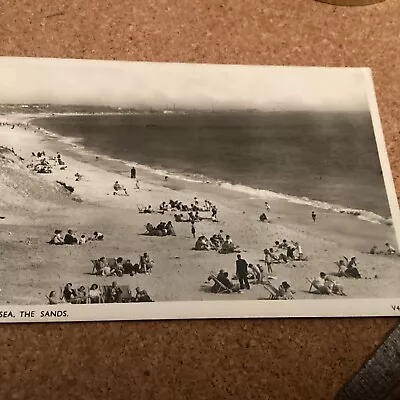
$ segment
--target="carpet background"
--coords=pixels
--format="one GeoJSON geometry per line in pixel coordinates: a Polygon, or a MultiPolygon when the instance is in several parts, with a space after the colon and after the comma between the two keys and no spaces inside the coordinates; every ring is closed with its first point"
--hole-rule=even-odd
{"type": "MultiPolygon", "coordinates": [[[[355,318],[357,319],[238,320],[48,324],[0,325],[0,399],[134,399],[264,399],[332,399],[340,387],[360,368],[399,320],[395,318],[355,318]]],[[[255,0],[247,2],[238,0],[139,0],[135,1],[85,0],[3,0],[0,5],[0,55],[17,56],[83,58],[120,60],[327,66],[372,66],[384,131],[398,195],[400,191],[400,115],[398,111],[400,103],[400,1],[391,0],[365,7],[337,7],[309,0],[255,0]]]]}

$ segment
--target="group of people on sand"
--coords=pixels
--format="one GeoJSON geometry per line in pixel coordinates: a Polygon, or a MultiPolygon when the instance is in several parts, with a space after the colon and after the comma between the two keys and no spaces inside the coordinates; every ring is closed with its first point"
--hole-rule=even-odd
{"type": "Polygon", "coordinates": [[[189,211],[186,218],[183,214],[174,214],[175,223],[176,222],[191,222],[189,223],[199,222],[205,220],[210,220],[213,222],[218,222],[216,215],[216,214],[209,217],[200,216],[199,212],[198,211],[194,212],[193,211],[189,211]]]}
{"type": "MultiPolygon", "coordinates": [[[[211,288],[211,292],[218,293],[227,289],[232,292],[242,293],[244,289],[249,290],[251,289],[250,283],[255,284],[266,284],[272,286],[270,279],[272,278],[265,276],[264,269],[260,264],[250,264],[238,253],[236,261],[236,272],[232,279],[237,279],[239,283],[235,284],[229,279],[229,273],[222,269],[221,269],[217,275],[210,274],[208,281],[213,280],[214,284],[211,288]]],[[[280,286],[276,290],[278,294],[277,297],[284,299],[293,299],[294,291],[288,283],[287,281],[283,281],[280,286]]]]}
{"type": "Polygon", "coordinates": [[[217,212],[217,207],[208,200],[204,200],[204,204],[200,206],[200,203],[197,197],[194,197],[194,201],[190,205],[190,206],[180,201],[176,200],[169,200],[168,204],[165,201],[160,204],[160,210],[167,211],[181,211],[186,212],[190,211],[197,212],[217,212]]]}
{"type": "Polygon", "coordinates": [[[53,236],[49,242],[49,244],[56,245],[83,245],[90,241],[100,241],[104,240],[104,236],[101,232],[95,231],[92,236],[87,237],[85,234],[80,235],[80,236],[75,233],[72,229],[69,229],[63,238],[62,234],[62,230],[56,229],[53,236]]]}
{"type": "Polygon", "coordinates": [[[388,242],[386,242],[385,245],[386,249],[384,250],[378,250],[378,246],[375,245],[370,249],[369,254],[374,255],[387,255],[389,256],[400,255],[398,251],[388,242]]]}
{"type": "Polygon", "coordinates": [[[324,294],[328,295],[333,294],[337,295],[346,296],[344,292],[344,286],[339,283],[330,275],[329,275],[324,272],[320,272],[319,276],[310,281],[311,286],[310,284],[309,293],[314,289],[319,294],[324,294]]]}
{"type": "Polygon", "coordinates": [[[289,244],[287,240],[283,238],[283,242],[275,241],[274,247],[264,249],[264,258],[265,264],[268,268],[268,272],[272,274],[272,264],[277,263],[282,263],[287,264],[291,261],[307,261],[307,257],[304,256],[303,252],[302,247],[299,242],[292,241],[292,244],[289,244]]]}
{"type": "Polygon", "coordinates": [[[128,193],[126,187],[122,185],[119,181],[115,181],[114,185],[113,186],[113,195],[119,195],[121,191],[124,195],[128,196],[128,193]]]}
{"type": "Polygon", "coordinates": [[[132,276],[136,274],[144,273],[145,274],[150,274],[154,265],[154,262],[146,251],[144,254],[139,257],[139,262],[134,264],[133,265],[130,259],[125,260],[121,257],[115,258],[110,258],[102,257],[99,259],[93,261],[93,271],[96,275],[107,276],[116,276],[121,277],[125,274],[132,276]]]}
{"type": "Polygon", "coordinates": [[[336,262],[336,264],[338,267],[338,271],[336,275],[340,277],[352,278],[359,279],[361,278],[361,275],[357,267],[357,261],[356,257],[351,257],[350,260],[345,256],[343,258],[336,262]]]}
{"type": "Polygon", "coordinates": [[[53,166],[60,166],[60,169],[66,169],[67,167],[65,163],[62,159],[61,154],[57,152],[56,156],[50,157],[47,158],[45,151],[39,151],[38,153],[32,152],[32,157],[34,158],[26,167],[31,168],[34,172],[41,173],[53,173],[53,166]],[[51,162],[49,161],[53,161],[53,165],[51,162]]]}
{"type": "Polygon", "coordinates": [[[176,236],[175,230],[171,221],[166,222],[168,223],[162,222],[160,222],[157,226],[153,226],[150,222],[146,224],[146,233],[151,236],[176,236]]]}
{"type": "Polygon", "coordinates": [[[56,291],[52,290],[47,298],[50,305],[53,305],[63,303],[77,304],[110,303],[135,302],[153,302],[146,290],[141,289],[140,287],[136,287],[134,296],[131,295],[127,298],[123,298],[123,291],[119,285],[114,281],[111,285],[100,288],[98,284],[94,283],[88,288],[82,285],[75,289],[71,283],[67,283],[64,288],[60,297],[58,297],[56,291]]]}
{"type": "Polygon", "coordinates": [[[223,235],[223,230],[220,230],[218,234],[212,235],[210,239],[203,235],[198,237],[195,243],[194,250],[203,251],[208,251],[213,250],[217,251],[222,254],[237,253],[241,252],[239,246],[235,245],[231,239],[230,235],[223,235]]]}

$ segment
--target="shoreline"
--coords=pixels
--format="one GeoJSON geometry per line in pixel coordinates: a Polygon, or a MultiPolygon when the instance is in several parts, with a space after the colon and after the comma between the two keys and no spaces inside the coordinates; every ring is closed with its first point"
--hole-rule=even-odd
{"type": "MultiPolygon", "coordinates": [[[[120,116],[125,114],[109,112],[111,113],[82,113],[42,114],[26,119],[31,125],[41,129],[42,133],[55,138],[60,142],[64,143],[68,146],[73,148],[75,152],[83,156],[97,156],[107,161],[120,163],[128,168],[134,165],[137,170],[154,175],[158,177],[167,177],[195,184],[206,184],[232,191],[240,193],[251,198],[258,198],[264,201],[282,200],[290,203],[303,205],[320,210],[351,215],[357,218],[373,223],[392,224],[392,215],[386,217],[375,212],[359,208],[355,208],[305,197],[301,197],[285,193],[276,192],[266,189],[252,187],[241,183],[233,183],[224,180],[212,178],[199,174],[187,173],[176,171],[169,171],[165,169],[159,169],[151,166],[113,157],[103,154],[98,154],[93,150],[91,150],[80,144],[81,138],[74,138],[65,136],[49,131],[35,124],[35,120],[71,116],[105,116],[109,115],[114,116],[120,116]]],[[[140,113],[130,113],[129,115],[135,115],[140,113]]]]}
{"type": "MultiPolygon", "coordinates": [[[[25,237],[28,231],[38,243],[34,250],[39,254],[40,262],[48,259],[48,275],[38,285],[41,291],[47,291],[58,282],[88,283],[94,280],[112,281],[116,278],[95,277],[88,275],[90,260],[101,255],[138,254],[148,249],[157,258],[157,269],[153,276],[128,277],[120,278],[122,284],[141,285],[153,295],[156,301],[193,300],[210,300],[227,299],[200,290],[209,271],[224,268],[231,274],[234,269],[235,256],[191,251],[194,242],[190,235],[189,224],[174,224],[177,232],[177,238],[156,238],[141,236],[146,221],[156,222],[173,216],[139,215],[136,206],[152,204],[155,209],[161,202],[176,199],[190,203],[196,195],[200,200],[209,199],[218,206],[220,223],[216,224],[204,222],[199,224],[197,233],[209,236],[221,229],[230,234],[236,243],[246,250],[243,254],[249,262],[258,263],[264,248],[283,238],[300,242],[310,259],[309,263],[276,267],[277,279],[290,281],[297,290],[297,299],[314,299],[328,298],[307,293],[306,277],[314,277],[321,271],[331,272],[337,268],[332,263],[344,255],[355,255],[360,261],[364,276],[380,275],[378,280],[342,280],[351,297],[371,298],[371,291],[385,297],[400,297],[397,283],[400,279],[396,266],[398,259],[362,254],[375,244],[395,243],[394,229],[384,224],[375,224],[348,214],[323,209],[317,210],[318,223],[313,224],[310,215],[314,207],[306,204],[296,204],[280,198],[265,198],[212,184],[182,180],[171,175],[168,182],[164,182],[164,177],[144,168],[136,167],[141,188],[138,192],[133,189],[134,181],[128,175],[130,170],[125,162],[101,156],[78,148],[72,144],[60,141],[58,135],[32,132],[23,128],[11,129],[0,125],[0,145],[7,145],[28,159],[31,153],[44,150],[50,154],[61,153],[68,166],[67,170],[40,177],[51,182],[60,179],[73,186],[83,202],[56,208],[52,205],[49,212],[43,214],[31,212],[29,223],[19,225],[10,218],[1,223],[14,235],[2,239],[10,242],[25,237]],[[48,247],[44,239],[54,231],[54,226],[61,226],[64,230],[73,225],[82,231],[98,229],[107,234],[105,243],[73,249],[48,247]],[[112,184],[117,179],[129,189],[130,197],[112,196],[112,184]],[[258,222],[258,215],[265,210],[264,205],[265,199],[271,204],[270,225],[258,222]],[[82,181],[75,183],[74,172],[80,172],[84,177],[82,181]],[[63,257],[72,260],[70,266],[63,268],[63,257]],[[58,277],[52,270],[60,271],[58,277]]],[[[255,285],[251,293],[245,293],[239,298],[253,300],[266,295],[261,285],[255,285]]],[[[18,123],[27,123],[38,116],[10,115],[0,119],[18,123]]],[[[38,296],[36,286],[29,296],[35,304],[43,295],[38,296]]],[[[19,286],[17,282],[9,285],[11,289],[19,286]]],[[[3,296],[13,296],[3,290],[3,296]]],[[[12,271],[7,272],[12,280],[12,271]]]]}

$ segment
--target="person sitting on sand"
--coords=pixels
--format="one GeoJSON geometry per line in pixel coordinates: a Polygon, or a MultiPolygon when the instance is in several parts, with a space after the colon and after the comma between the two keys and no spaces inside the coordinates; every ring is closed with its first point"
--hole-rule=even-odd
{"type": "Polygon", "coordinates": [[[127,195],[128,195],[126,188],[117,181],[116,181],[113,186],[114,192],[113,194],[116,195],[119,191],[123,190],[126,196],[127,195]]]}
{"type": "Polygon", "coordinates": [[[378,249],[376,245],[375,245],[370,249],[369,254],[373,255],[376,254],[377,254],[377,249],[378,249]]]}
{"type": "Polygon", "coordinates": [[[390,245],[391,244],[387,242],[386,244],[385,242],[386,249],[387,247],[386,254],[389,255],[394,255],[396,254],[396,250],[390,245]]]}
{"type": "Polygon", "coordinates": [[[57,297],[56,292],[57,291],[52,290],[49,295],[48,297],[47,295],[48,303],[49,305],[53,305],[58,304],[60,303],[60,299],[57,297]]]}
{"type": "Polygon", "coordinates": [[[87,300],[86,291],[85,287],[84,286],[80,286],[77,291],[77,295],[75,299],[74,298],[74,303],[77,304],[85,304],[87,300]]]}
{"type": "Polygon", "coordinates": [[[124,272],[123,259],[122,257],[118,257],[116,261],[116,263],[113,269],[113,274],[117,275],[118,277],[122,277],[124,272]]]}
{"type": "Polygon", "coordinates": [[[220,242],[221,245],[224,241],[224,239],[223,235],[224,231],[221,229],[217,235],[217,237],[220,242]]]}
{"type": "Polygon", "coordinates": [[[214,249],[218,249],[220,246],[220,242],[217,235],[215,234],[210,238],[210,242],[214,248],[214,249]]]}
{"type": "Polygon", "coordinates": [[[235,246],[230,236],[231,235],[226,235],[225,241],[222,244],[220,252],[227,254],[228,253],[240,252],[239,247],[240,246],[235,246]]]}
{"type": "Polygon", "coordinates": [[[295,253],[294,255],[295,248],[290,246],[287,246],[286,250],[287,250],[286,256],[288,260],[293,260],[291,261],[295,260],[295,253]]]}
{"type": "Polygon", "coordinates": [[[176,234],[173,226],[171,221],[169,221],[166,225],[166,227],[167,235],[176,236],[176,234]]]}
{"type": "Polygon", "coordinates": [[[347,257],[344,257],[347,263],[347,267],[345,271],[345,276],[358,279],[362,277],[361,276],[357,268],[357,264],[356,257],[351,257],[350,262],[347,257]]]}
{"type": "Polygon", "coordinates": [[[140,272],[147,273],[151,273],[152,268],[154,263],[151,259],[147,252],[146,252],[142,255],[144,256],[140,256],[139,264],[140,268],[140,272]]]}
{"type": "Polygon", "coordinates": [[[77,172],[75,175],[75,181],[79,181],[83,178],[83,174],[82,176],[81,174],[77,172]]]}
{"type": "Polygon", "coordinates": [[[103,276],[107,276],[111,274],[111,269],[106,258],[105,257],[101,257],[99,260],[98,264],[97,273],[103,276]]]}
{"type": "Polygon", "coordinates": [[[104,240],[104,236],[103,233],[95,231],[93,234],[93,235],[90,239],[90,240],[95,241],[100,241],[104,240]]]}
{"type": "Polygon", "coordinates": [[[265,213],[262,213],[259,218],[260,221],[263,222],[269,222],[268,218],[265,213]]]}
{"type": "Polygon", "coordinates": [[[291,287],[286,281],[283,281],[279,287],[278,289],[278,293],[279,299],[286,300],[293,300],[295,292],[291,287]]]}
{"type": "Polygon", "coordinates": [[[355,266],[348,266],[346,270],[345,271],[345,276],[347,277],[359,279],[361,278],[361,275],[358,270],[355,266]]]}
{"type": "Polygon", "coordinates": [[[143,213],[147,214],[151,214],[153,212],[152,207],[150,204],[148,207],[143,210],[143,213]]]}
{"type": "Polygon", "coordinates": [[[87,243],[87,240],[86,235],[82,234],[79,240],[79,245],[83,245],[87,243]]]}
{"type": "Polygon", "coordinates": [[[153,301],[148,294],[146,290],[142,290],[140,287],[136,287],[135,292],[136,290],[135,301],[138,302],[153,302],[153,301]]]}
{"type": "Polygon", "coordinates": [[[62,231],[60,230],[55,230],[54,235],[52,238],[49,243],[51,244],[58,245],[63,245],[64,243],[64,241],[61,235],[62,231]]]}
{"type": "Polygon", "coordinates": [[[76,290],[72,288],[72,283],[67,283],[63,291],[62,298],[63,299],[68,303],[73,301],[77,296],[76,290]]]}
{"type": "Polygon", "coordinates": [[[168,206],[164,200],[160,205],[159,208],[161,211],[166,211],[168,210],[168,206]]]}
{"type": "Polygon", "coordinates": [[[113,281],[111,286],[109,290],[109,298],[111,302],[116,303],[122,303],[122,291],[120,287],[118,286],[117,282],[113,281]]]}
{"type": "Polygon", "coordinates": [[[201,236],[199,236],[195,244],[195,250],[197,250],[204,251],[202,250],[208,251],[210,250],[209,245],[208,245],[206,237],[203,235],[201,236]]]}
{"type": "Polygon", "coordinates": [[[70,228],[64,238],[64,244],[69,245],[74,245],[78,243],[78,239],[71,229],[70,228]]]}
{"type": "Polygon", "coordinates": [[[345,277],[346,275],[345,270],[346,272],[346,268],[347,268],[344,260],[340,260],[337,262],[338,270],[337,276],[341,277],[345,277]]]}
{"type": "Polygon", "coordinates": [[[90,303],[100,303],[100,297],[101,295],[100,290],[98,285],[94,283],[95,284],[92,284],[89,290],[88,296],[90,301],[90,303]]]}
{"type": "Polygon", "coordinates": [[[279,248],[284,249],[286,249],[288,246],[287,240],[285,239],[284,238],[281,244],[280,242],[279,248]]]}
{"type": "Polygon", "coordinates": [[[304,258],[304,253],[303,255],[302,247],[299,242],[292,242],[294,246],[294,250],[297,251],[297,260],[303,261],[301,260],[306,260],[306,258],[304,258]]]}
{"type": "Polygon", "coordinates": [[[253,276],[255,280],[255,283],[259,284],[262,283],[262,274],[259,268],[258,263],[257,265],[249,264],[248,266],[249,268],[252,272],[253,276]]]}

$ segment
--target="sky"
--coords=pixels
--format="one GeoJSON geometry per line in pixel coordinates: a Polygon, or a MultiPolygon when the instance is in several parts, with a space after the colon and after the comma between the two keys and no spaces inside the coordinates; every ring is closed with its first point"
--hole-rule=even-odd
{"type": "Polygon", "coordinates": [[[159,63],[152,63],[32,58],[0,57],[0,104],[32,104],[85,105],[138,108],[148,108],[161,109],[165,108],[222,110],[251,108],[266,111],[280,110],[285,111],[349,111],[368,110],[366,79],[369,79],[369,70],[365,68],[270,67],[262,66],[159,63]]]}

